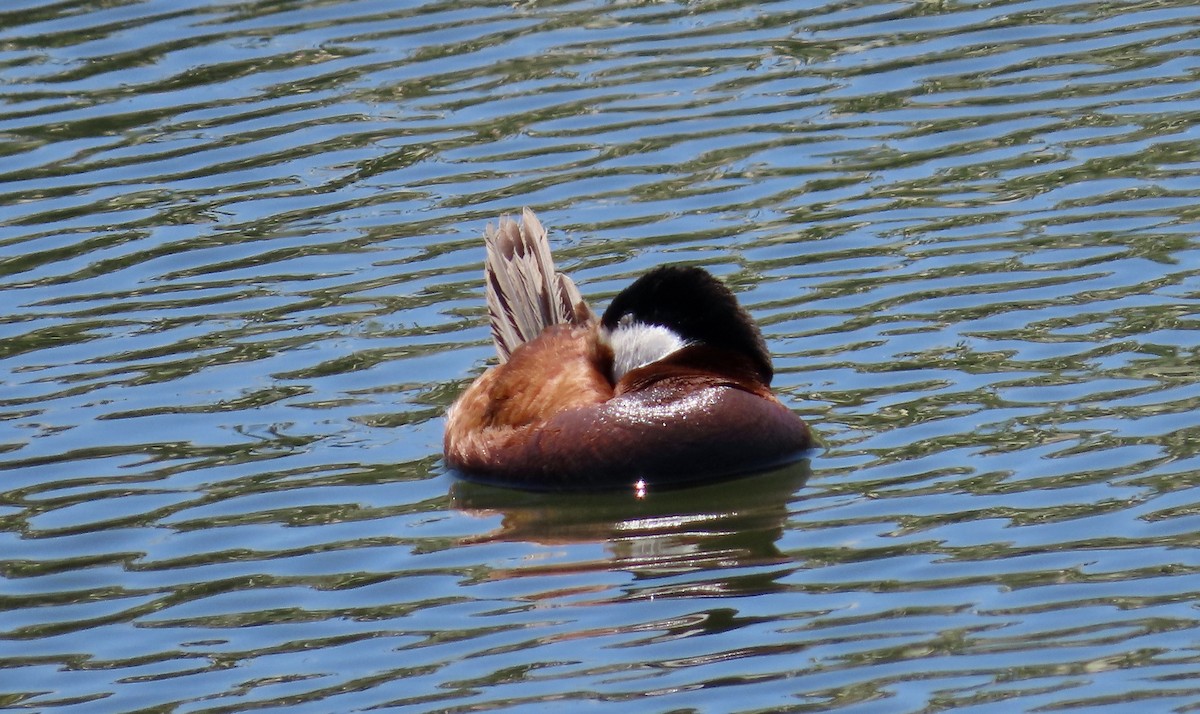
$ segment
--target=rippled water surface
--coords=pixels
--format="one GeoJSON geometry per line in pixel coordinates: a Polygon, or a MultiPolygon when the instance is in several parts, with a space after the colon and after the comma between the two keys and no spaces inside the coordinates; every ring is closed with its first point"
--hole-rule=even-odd
{"type": "Polygon", "coordinates": [[[1191,2],[408,2],[19,2],[0,11],[0,709],[106,712],[590,710],[644,712],[1200,711],[1200,350],[1200,16],[1191,2]],[[486,221],[528,205],[549,225],[557,257],[598,307],[647,267],[673,261],[704,265],[728,282],[761,323],[775,357],[780,396],[812,424],[824,443],[804,464],[745,480],[673,492],[553,497],[458,483],[440,463],[442,412],[492,356],[482,299],[480,234],[486,221]]]}

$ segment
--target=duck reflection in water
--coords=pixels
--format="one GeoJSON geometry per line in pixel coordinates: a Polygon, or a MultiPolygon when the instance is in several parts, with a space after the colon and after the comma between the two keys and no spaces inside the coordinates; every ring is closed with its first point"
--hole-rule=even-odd
{"type": "Polygon", "coordinates": [[[503,217],[486,231],[485,283],[493,336],[500,363],[477,378],[447,412],[444,445],[445,462],[463,477],[480,482],[544,491],[641,490],[709,481],[752,473],[797,460],[812,444],[807,424],[776,398],[769,386],[774,374],[770,354],[756,325],[726,286],[700,267],[662,266],[642,276],[616,296],[598,321],[571,280],[554,269],[546,231],[528,208],[519,222],[503,217]]]}
{"type": "Polygon", "coordinates": [[[789,516],[789,504],[806,482],[810,472],[806,459],[779,469],[733,481],[715,482],[689,488],[648,492],[642,499],[629,492],[609,492],[596,494],[527,492],[461,480],[451,485],[451,504],[458,510],[481,517],[501,516],[500,526],[491,532],[465,539],[462,544],[522,542],[550,545],[603,543],[608,558],[546,565],[528,565],[490,571],[492,579],[622,569],[646,581],[691,571],[720,571],[720,577],[654,586],[638,591],[644,597],[746,595],[778,591],[777,579],[792,569],[742,571],[742,567],[792,563],[792,559],[780,551],[777,545],[789,516]]]}

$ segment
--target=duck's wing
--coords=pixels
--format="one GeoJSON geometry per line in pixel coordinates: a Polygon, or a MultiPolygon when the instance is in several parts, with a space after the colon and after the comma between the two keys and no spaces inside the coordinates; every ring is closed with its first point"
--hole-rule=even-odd
{"type": "Polygon", "coordinates": [[[539,335],[546,327],[557,324],[579,324],[590,319],[591,313],[575,284],[565,274],[555,272],[546,230],[532,211],[525,207],[519,222],[502,215],[497,225],[488,224],[485,229],[486,256],[485,277],[487,300],[493,337],[501,363],[505,363],[514,349],[539,335]]]}

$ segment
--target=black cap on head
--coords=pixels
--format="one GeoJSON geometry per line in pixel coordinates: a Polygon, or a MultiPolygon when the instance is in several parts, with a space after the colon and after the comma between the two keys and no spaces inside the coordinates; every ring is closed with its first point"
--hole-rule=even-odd
{"type": "Polygon", "coordinates": [[[607,308],[602,319],[602,325],[612,331],[626,315],[638,323],[663,326],[671,329],[686,340],[736,352],[751,360],[765,384],[769,384],[774,374],[769,353],[758,328],[747,312],[741,308],[732,292],[703,268],[687,266],[662,266],[648,272],[618,294],[607,308]]]}

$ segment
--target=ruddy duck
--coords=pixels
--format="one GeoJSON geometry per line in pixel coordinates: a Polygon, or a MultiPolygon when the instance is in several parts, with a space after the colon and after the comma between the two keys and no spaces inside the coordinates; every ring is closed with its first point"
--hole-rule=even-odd
{"type": "Polygon", "coordinates": [[[770,355],[756,325],[726,286],[700,267],[668,266],[652,269],[618,294],[597,322],[572,280],[554,269],[546,232],[533,212],[526,208],[519,223],[504,216],[485,229],[485,282],[492,332],[500,363],[477,378],[448,411],[444,439],[445,462],[469,479],[536,490],[578,490],[687,484],[757,471],[792,460],[811,446],[811,435],[804,421],[778,401],[769,387],[774,373],[770,355]]]}

